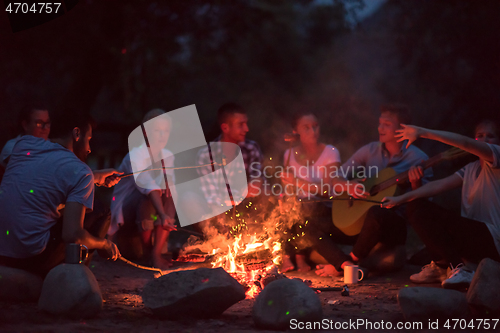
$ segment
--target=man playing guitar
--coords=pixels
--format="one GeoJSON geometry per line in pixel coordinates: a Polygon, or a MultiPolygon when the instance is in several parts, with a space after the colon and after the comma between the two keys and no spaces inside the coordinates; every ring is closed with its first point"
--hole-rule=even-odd
{"type": "MultiPolygon", "coordinates": [[[[375,204],[368,210],[359,234],[346,234],[329,221],[311,221],[310,229],[306,234],[314,244],[313,248],[328,261],[330,265],[319,265],[316,273],[320,275],[336,275],[347,265],[351,265],[366,257],[377,243],[381,242],[389,246],[405,245],[407,230],[405,220],[405,209],[384,209],[375,204]],[[348,255],[344,253],[337,247],[336,243],[346,243],[354,245],[352,252],[348,255]]],[[[411,185],[411,189],[415,189],[428,182],[433,173],[431,169],[424,170],[419,164],[428,159],[427,155],[415,146],[408,147],[402,142],[398,142],[396,130],[401,128],[401,123],[406,123],[410,121],[410,114],[408,108],[402,105],[383,105],[381,109],[378,127],[379,141],[370,143],[362,147],[349,159],[342,166],[340,174],[352,175],[351,170],[377,170],[377,175],[364,175],[377,177],[380,170],[391,167],[397,174],[408,170],[408,177],[411,185]]],[[[334,188],[343,187],[347,194],[346,180],[352,178],[339,176],[333,183],[334,188]]],[[[334,200],[333,214],[334,218],[336,213],[334,200]]],[[[407,186],[401,190],[409,190],[410,186],[407,186]]]]}

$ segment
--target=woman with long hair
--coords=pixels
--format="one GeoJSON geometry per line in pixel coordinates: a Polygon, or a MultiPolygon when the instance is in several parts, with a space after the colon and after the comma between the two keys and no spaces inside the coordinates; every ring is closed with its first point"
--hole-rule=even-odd
{"type": "MultiPolygon", "coordinates": [[[[302,205],[302,215],[307,218],[312,215],[329,215],[331,220],[331,208],[326,204],[316,202],[306,203],[306,201],[313,201],[325,192],[325,188],[331,184],[330,173],[331,170],[340,166],[340,155],[338,151],[334,146],[323,143],[319,141],[320,133],[320,126],[317,117],[311,112],[306,111],[295,115],[292,122],[293,132],[298,138],[299,144],[291,149],[286,150],[284,157],[285,171],[282,181],[288,185],[293,184],[298,190],[300,187],[307,189],[307,192],[297,191],[297,195],[300,200],[304,202],[302,205]]],[[[298,271],[308,271],[311,269],[306,260],[306,253],[301,250],[295,251],[295,243],[286,242],[282,268],[283,272],[295,269],[291,259],[294,253],[298,271]]]]}

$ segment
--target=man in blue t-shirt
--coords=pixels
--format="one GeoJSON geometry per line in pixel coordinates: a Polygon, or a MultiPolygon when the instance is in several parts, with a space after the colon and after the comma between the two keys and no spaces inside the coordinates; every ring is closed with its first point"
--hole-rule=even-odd
{"type": "Polygon", "coordinates": [[[116,261],[120,254],[115,244],[104,238],[109,226],[109,219],[84,219],[85,213],[93,209],[94,191],[94,184],[112,186],[120,180],[113,174],[120,173],[112,169],[96,171],[92,172],[84,162],[90,151],[89,142],[92,136],[92,121],[90,117],[74,113],[60,122],[56,138],[51,141],[26,135],[19,139],[12,152],[0,189],[0,264],[28,270],[43,275],[64,260],[65,243],[79,243],[90,249],[102,250],[101,254],[116,261]],[[64,215],[60,212],[64,206],[64,215]]]}

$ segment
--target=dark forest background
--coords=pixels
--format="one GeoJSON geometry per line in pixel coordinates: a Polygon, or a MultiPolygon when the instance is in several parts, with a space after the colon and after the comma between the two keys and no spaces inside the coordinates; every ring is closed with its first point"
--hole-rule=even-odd
{"type": "MultiPolygon", "coordinates": [[[[361,145],[377,139],[378,106],[383,103],[400,102],[408,104],[414,110],[414,124],[472,135],[474,123],[484,118],[497,120],[500,107],[500,1],[440,0],[389,0],[370,17],[356,22],[356,10],[365,6],[362,0],[340,1],[221,0],[163,1],[131,0],[80,0],[78,5],[60,18],[28,30],[12,33],[6,16],[0,14],[0,113],[0,145],[16,134],[17,111],[27,100],[44,100],[54,116],[67,107],[90,112],[100,124],[94,136],[91,165],[104,167],[116,166],[127,151],[127,136],[148,110],[159,107],[169,111],[195,103],[208,141],[219,134],[215,118],[216,109],[225,102],[234,101],[243,105],[249,113],[249,137],[259,142],[266,157],[280,156],[286,147],[282,139],[284,133],[291,130],[289,122],[294,112],[306,109],[314,110],[320,117],[323,140],[338,147],[344,161],[361,145]]],[[[443,146],[427,141],[417,143],[429,156],[443,150],[443,146]]],[[[458,166],[445,164],[443,174],[458,166]]]]}

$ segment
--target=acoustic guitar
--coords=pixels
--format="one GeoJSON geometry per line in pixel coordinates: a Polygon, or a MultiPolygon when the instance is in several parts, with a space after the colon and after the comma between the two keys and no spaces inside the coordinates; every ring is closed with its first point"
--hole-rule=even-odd
{"type": "MultiPolygon", "coordinates": [[[[346,235],[351,236],[359,234],[364,223],[368,210],[378,203],[360,200],[352,200],[346,193],[335,198],[332,202],[332,217],[334,225],[346,235]]],[[[409,178],[408,171],[398,174],[391,168],[385,168],[378,173],[378,177],[369,178],[363,183],[367,192],[369,192],[368,200],[379,202],[385,197],[398,195],[398,185],[406,182],[409,178]]],[[[426,169],[444,160],[450,160],[468,155],[470,154],[458,148],[454,147],[423,162],[421,166],[426,169]]]]}

